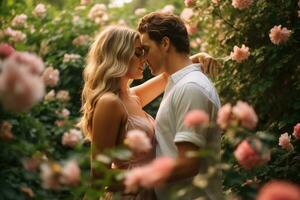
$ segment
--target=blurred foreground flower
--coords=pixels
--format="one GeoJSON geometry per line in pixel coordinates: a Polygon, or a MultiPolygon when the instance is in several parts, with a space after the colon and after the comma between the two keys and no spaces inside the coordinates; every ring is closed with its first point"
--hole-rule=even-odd
{"type": "Polygon", "coordinates": [[[44,83],[40,75],[44,69],[44,65],[41,59],[35,55],[25,52],[16,52],[3,62],[2,67],[2,72],[0,75],[0,96],[3,104],[6,109],[13,111],[24,111],[29,109],[36,103],[43,98],[45,92],[45,88],[44,83]]]}
{"type": "Polygon", "coordinates": [[[201,110],[193,110],[189,112],[185,115],[184,121],[184,125],[187,127],[194,127],[200,125],[207,125],[209,122],[209,117],[207,113],[205,111],[201,110]]]}
{"type": "Polygon", "coordinates": [[[229,128],[228,127],[230,123],[232,110],[231,104],[228,103],[226,104],[219,109],[217,119],[217,124],[223,129],[229,128]]]}
{"type": "Polygon", "coordinates": [[[130,130],[127,134],[124,143],[127,145],[134,151],[139,152],[146,152],[150,150],[152,146],[150,140],[145,132],[144,132],[140,130],[130,130]]]}
{"type": "Polygon", "coordinates": [[[300,189],[299,185],[296,185],[289,182],[283,181],[270,181],[270,182],[264,185],[260,190],[257,197],[257,200],[299,200],[300,198],[300,189]]]}
{"type": "Polygon", "coordinates": [[[40,168],[41,170],[40,176],[42,181],[42,186],[47,189],[52,189],[57,190],[58,188],[59,190],[62,185],[73,186],[79,184],[80,180],[80,176],[81,172],[79,167],[76,161],[72,160],[67,162],[62,166],[58,163],[52,162],[43,163],[40,168]]]}
{"type": "Polygon", "coordinates": [[[127,192],[134,192],[140,187],[151,188],[162,185],[167,179],[170,175],[175,166],[175,161],[173,158],[165,157],[161,157],[156,159],[149,164],[144,166],[135,168],[127,172],[125,176],[125,180],[124,182],[126,189],[127,192]]]}
{"type": "Polygon", "coordinates": [[[10,45],[6,43],[1,43],[0,46],[0,58],[6,58],[13,54],[15,51],[15,49],[10,45]]]}
{"type": "Polygon", "coordinates": [[[72,160],[67,162],[62,169],[61,174],[61,180],[60,178],[61,183],[69,186],[73,186],[78,185],[78,184],[80,181],[80,174],[81,172],[76,161],[72,160]]]}
{"type": "Polygon", "coordinates": [[[245,102],[241,101],[238,101],[236,105],[233,107],[232,112],[237,118],[241,123],[242,126],[252,130],[253,129],[256,127],[258,120],[257,116],[252,106],[251,106],[245,102]]]}

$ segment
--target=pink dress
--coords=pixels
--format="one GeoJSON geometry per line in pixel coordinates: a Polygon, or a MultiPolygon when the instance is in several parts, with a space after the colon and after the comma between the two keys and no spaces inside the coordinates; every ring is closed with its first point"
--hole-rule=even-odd
{"type": "MultiPolygon", "coordinates": [[[[145,118],[137,115],[131,115],[127,112],[127,116],[128,116],[126,125],[125,130],[120,133],[121,135],[119,142],[123,142],[125,138],[128,131],[136,129],[144,131],[147,135],[151,141],[152,145],[152,149],[148,152],[146,153],[134,154],[132,158],[130,160],[124,161],[117,161],[113,163],[114,167],[118,168],[119,169],[129,169],[147,164],[155,158],[155,148],[156,142],[155,137],[154,120],[150,115],[145,112],[145,118]]],[[[135,194],[121,194],[121,199],[124,200],[156,200],[154,190],[142,189],[135,194]]],[[[104,198],[105,200],[110,199],[114,199],[112,198],[104,198]]],[[[128,111],[127,110],[124,104],[124,106],[125,110],[128,111]]]]}
{"type": "Polygon", "coordinates": [[[129,169],[149,163],[149,162],[155,158],[155,137],[154,132],[155,134],[154,124],[154,120],[150,115],[145,112],[145,118],[135,115],[128,115],[127,123],[126,126],[126,130],[121,137],[121,141],[124,141],[127,132],[131,130],[137,129],[145,132],[149,138],[152,144],[152,148],[149,152],[138,154],[134,154],[134,155],[131,160],[125,161],[115,162],[114,164],[116,168],[123,169],[129,169]]]}

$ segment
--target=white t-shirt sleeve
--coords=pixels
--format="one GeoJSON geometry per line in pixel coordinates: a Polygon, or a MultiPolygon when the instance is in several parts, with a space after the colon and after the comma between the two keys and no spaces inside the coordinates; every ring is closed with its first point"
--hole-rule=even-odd
{"type": "Polygon", "coordinates": [[[175,89],[173,99],[172,98],[173,104],[173,111],[175,116],[176,132],[174,140],[175,143],[184,142],[189,142],[199,147],[204,147],[206,142],[205,138],[208,130],[202,127],[192,128],[187,128],[184,124],[184,118],[186,114],[190,111],[197,109],[204,110],[209,116],[210,114],[209,109],[212,103],[209,99],[205,94],[205,89],[195,83],[190,82],[185,84],[181,87],[175,89]]]}

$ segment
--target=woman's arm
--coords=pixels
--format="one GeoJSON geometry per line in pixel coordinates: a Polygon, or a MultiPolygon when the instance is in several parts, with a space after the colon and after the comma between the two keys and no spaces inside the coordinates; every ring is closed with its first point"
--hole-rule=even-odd
{"type": "Polygon", "coordinates": [[[148,104],[163,92],[166,86],[168,79],[168,75],[165,73],[163,73],[159,75],[155,77],[154,77],[140,85],[131,88],[132,93],[133,92],[139,97],[142,107],[146,106],[148,104]]]}

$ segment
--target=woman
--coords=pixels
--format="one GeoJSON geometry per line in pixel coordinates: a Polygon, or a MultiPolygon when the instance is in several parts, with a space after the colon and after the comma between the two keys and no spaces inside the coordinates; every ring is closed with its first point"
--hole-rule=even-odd
{"type": "MultiPolygon", "coordinates": [[[[82,100],[83,104],[82,108],[83,116],[81,120],[80,125],[87,138],[91,140],[91,162],[93,162],[98,154],[102,153],[106,150],[122,144],[128,130],[133,129],[138,129],[143,130],[154,143],[154,121],[142,108],[163,92],[167,81],[167,76],[164,74],[159,75],[136,87],[130,88],[129,85],[132,79],[142,79],[145,61],[144,56],[145,52],[141,45],[139,34],[135,31],[125,27],[118,27],[114,26],[107,28],[100,33],[92,45],[88,55],[87,65],[84,71],[84,86],[82,94],[82,100]]],[[[147,163],[154,158],[154,148],[149,153],[137,156],[126,162],[117,162],[111,164],[118,169],[126,169],[147,163]]],[[[132,195],[124,194],[121,199],[141,199],[145,200],[154,198],[152,191],[144,190],[136,194],[132,195]]],[[[92,168],[92,173],[93,177],[97,177],[97,172],[92,168]]]]}

